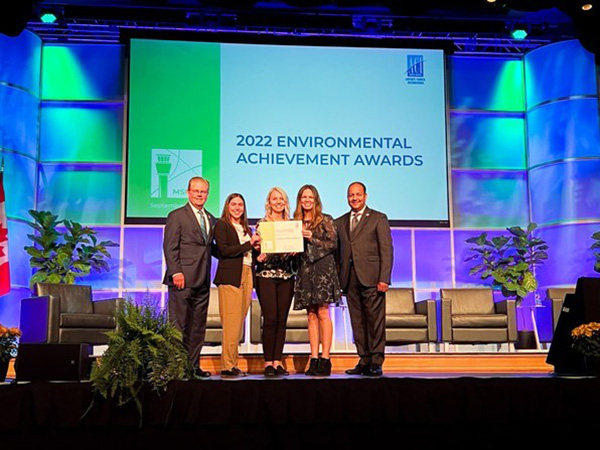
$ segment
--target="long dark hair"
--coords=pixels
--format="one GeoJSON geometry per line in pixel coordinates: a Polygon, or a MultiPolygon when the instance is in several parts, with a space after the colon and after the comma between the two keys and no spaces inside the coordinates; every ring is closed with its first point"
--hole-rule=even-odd
{"type": "Polygon", "coordinates": [[[301,200],[302,194],[306,189],[310,190],[313,194],[315,200],[313,206],[312,210],[311,219],[307,227],[308,229],[313,230],[323,221],[322,206],[319,194],[315,186],[307,184],[300,188],[297,195],[297,199],[296,208],[294,214],[294,220],[304,220],[304,211],[301,205],[301,200]]]}
{"type": "Polygon", "coordinates": [[[232,219],[231,215],[229,211],[229,205],[231,201],[235,198],[239,198],[243,201],[244,207],[242,216],[240,218],[240,224],[243,229],[245,234],[250,235],[252,234],[251,230],[248,224],[246,205],[244,197],[239,193],[232,193],[226,198],[221,216],[221,219],[233,227],[232,219]]]}

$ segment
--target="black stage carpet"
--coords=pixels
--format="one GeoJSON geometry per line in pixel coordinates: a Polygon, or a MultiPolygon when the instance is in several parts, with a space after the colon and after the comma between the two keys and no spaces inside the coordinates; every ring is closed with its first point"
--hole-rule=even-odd
{"type": "Polygon", "coordinates": [[[135,405],[117,406],[116,402],[93,397],[90,382],[39,382],[0,385],[0,448],[8,450],[23,448],[135,449],[206,448],[276,449],[285,448],[308,450],[327,447],[340,448],[525,448],[530,446],[551,445],[555,449],[563,439],[568,439],[570,445],[598,441],[600,417],[600,380],[595,378],[562,379],[545,376],[388,376],[376,379],[336,377],[321,379],[293,376],[285,379],[267,380],[257,376],[239,380],[213,379],[172,383],[167,391],[158,396],[153,392],[142,389],[143,418],[141,426],[135,405]],[[86,416],[81,418],[93,401],[93,406],[86,416]]]}

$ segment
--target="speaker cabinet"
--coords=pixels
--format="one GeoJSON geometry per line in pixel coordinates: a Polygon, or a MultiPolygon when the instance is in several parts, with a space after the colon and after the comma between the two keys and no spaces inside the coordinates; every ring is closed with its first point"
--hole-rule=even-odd
{"type": "Polygon", "coordinates": [[[87,344],[28,344],[24,343],[19,346],[18,355],[15,363],[16,381],[36,381],[41,380],[48,381],[52,380],[63,381],[79,381],[88,378],[90,365],[89,353],[91,347],[87,344]]]}

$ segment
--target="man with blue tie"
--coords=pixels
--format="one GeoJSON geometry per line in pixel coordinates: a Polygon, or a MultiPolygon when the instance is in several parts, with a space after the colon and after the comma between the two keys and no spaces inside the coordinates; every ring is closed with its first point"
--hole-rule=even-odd
{"type": "Polygon", "coordinates": [[[187,194],[189,202],[184,206],[169,212],[164,233],[163,249],[167,268],[163,282],[168,286],[169,295],[168,306],[169,319],[182,333],[184,346],[188,352],[195,376],[202,378],[210,377],[211,373],[200,368],[199,359],[205,336],[210,289],[211,245],[213,239],[212,229],[216,220],[204,207],[209,194],[209,182],[201,177],[194,177],[189,180],[187,194]]]}
{"type": "Polygon", "coordinates": [[[354,182],[349,185],[347,192],[347,200],[351,210],[336,220],[339,241],[338,250],[338,267],[341,286],[346,297],[359,361],[355,367],[345,372],[350,375],[381,376],[385,350],[385,294],[390,285],[393,260],[393,249],[390,226],[386,215],[366,206],[367,196],[365,184],[358,182],[354,182]]]}

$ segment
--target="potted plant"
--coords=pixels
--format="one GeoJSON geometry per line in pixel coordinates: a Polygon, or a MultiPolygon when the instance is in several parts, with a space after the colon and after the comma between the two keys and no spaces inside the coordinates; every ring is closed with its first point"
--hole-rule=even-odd
{"type": "Polygon", "coordinates": [[[193,371],[183,344],[181,332],[167,319],[166,312],[146,297],[139,306],[128,299],[116,311],[117,330],[109,333],[108,348],[92,369],[91,380],[95,392],[106,398],[117,398],[119,406],[134,400],[142,420],[142,405],[138,395],[142,387],[146,385],[156,392],[165,391],[170,381],[189,378],[193,371]]]}
{"type": "Polygon", "coordinates": [[[30,281],[31,286],[38,282],[73,284],[77,278],[89,275],[91,271],[102,272],[110,269],[106,259],[111,257],[106,247],[114,247],[119,245],[109,240],[98,242],[95,230],[70,220],[58,220],[58,216],[48,211],[28,210],[33,221],[27,222],[37,233],[28,235],[34,245],[23,247],[30,256],[30,266],[36,270],[30,281]],[[59,226],[64,226],[65,232],[59,231],[59,226]]]}
{"type": "MultiPolygon", "coordinates": [[[[530,223],[526,229],[517,226],[506,229],[510,234],[498,236],[489,240],[486,231],[465,241],[473,246],[469,249],[473,254],[465,259],[465,262],[475,261],[476,265],[471,268],[469,274],[473,276],[478,276],[483,280],[491,279],[493,288],[501,291],[506,298],[515,297],[517,306],[521,306],[522,301],[528,294],[537,290],[538,284],[534,268],[543,264],[548,257],[547,251],[549,247],[543,239],[533,236],[533,232],[538,226],[534,223],[530,223]]],[[[524,330],[519,330],[518,348],[536,348],[534,331],[524,330]]],[[[521,324],[527,320],[521,311],[519,316],[521,324]]]]}
{"type": "Polygon", "coordinates": [[[1,324],[0,325],[0,382],[4,382],[7,374],[10,360],[17,356],[17,339],[21,336],[21,332],[17,327],[8,328],[1,324]]]}
{"type": "Polygon", "coordinates": [[[600,374],[600,323],[594,322],[581,325],[572,330],[571,335],[573,342],[573,348],[585,357],[586,364],[590,373],[600,374]]]}
{"type": "MultiPolygon", "coordinates": [[[[594,242],[590,248],[593,250],[598,249],[600,249],[600,231],[596,231],[598,232],[593,233],[591,237],[595,242],[594,242]]],[[[600,273],[600,251],[594,251],[593,254],[595,258],[594,271],[600,273]]]]}
{"type": "Polygon", "coordinates": [[[538,227],[535,223],[531,223],[525,230],[519,226],[507,228],[508,234],[488,239],[486,231],[465,241],[475,245],[469,249],[474,254],[465,259],[465,262],[476,261],[476,265],[470,269],[470,276],[478,276],[484,280],[492,278],[492,286],[496,289],[500,289],[505,297],[515,297],[519,306],[525,296],[537,290],[538,285],[535,273],[535,267],[542,265],[549,256],[546,251],[549,247],[543,239],[532,236],[533,231],[538,227]]]}

